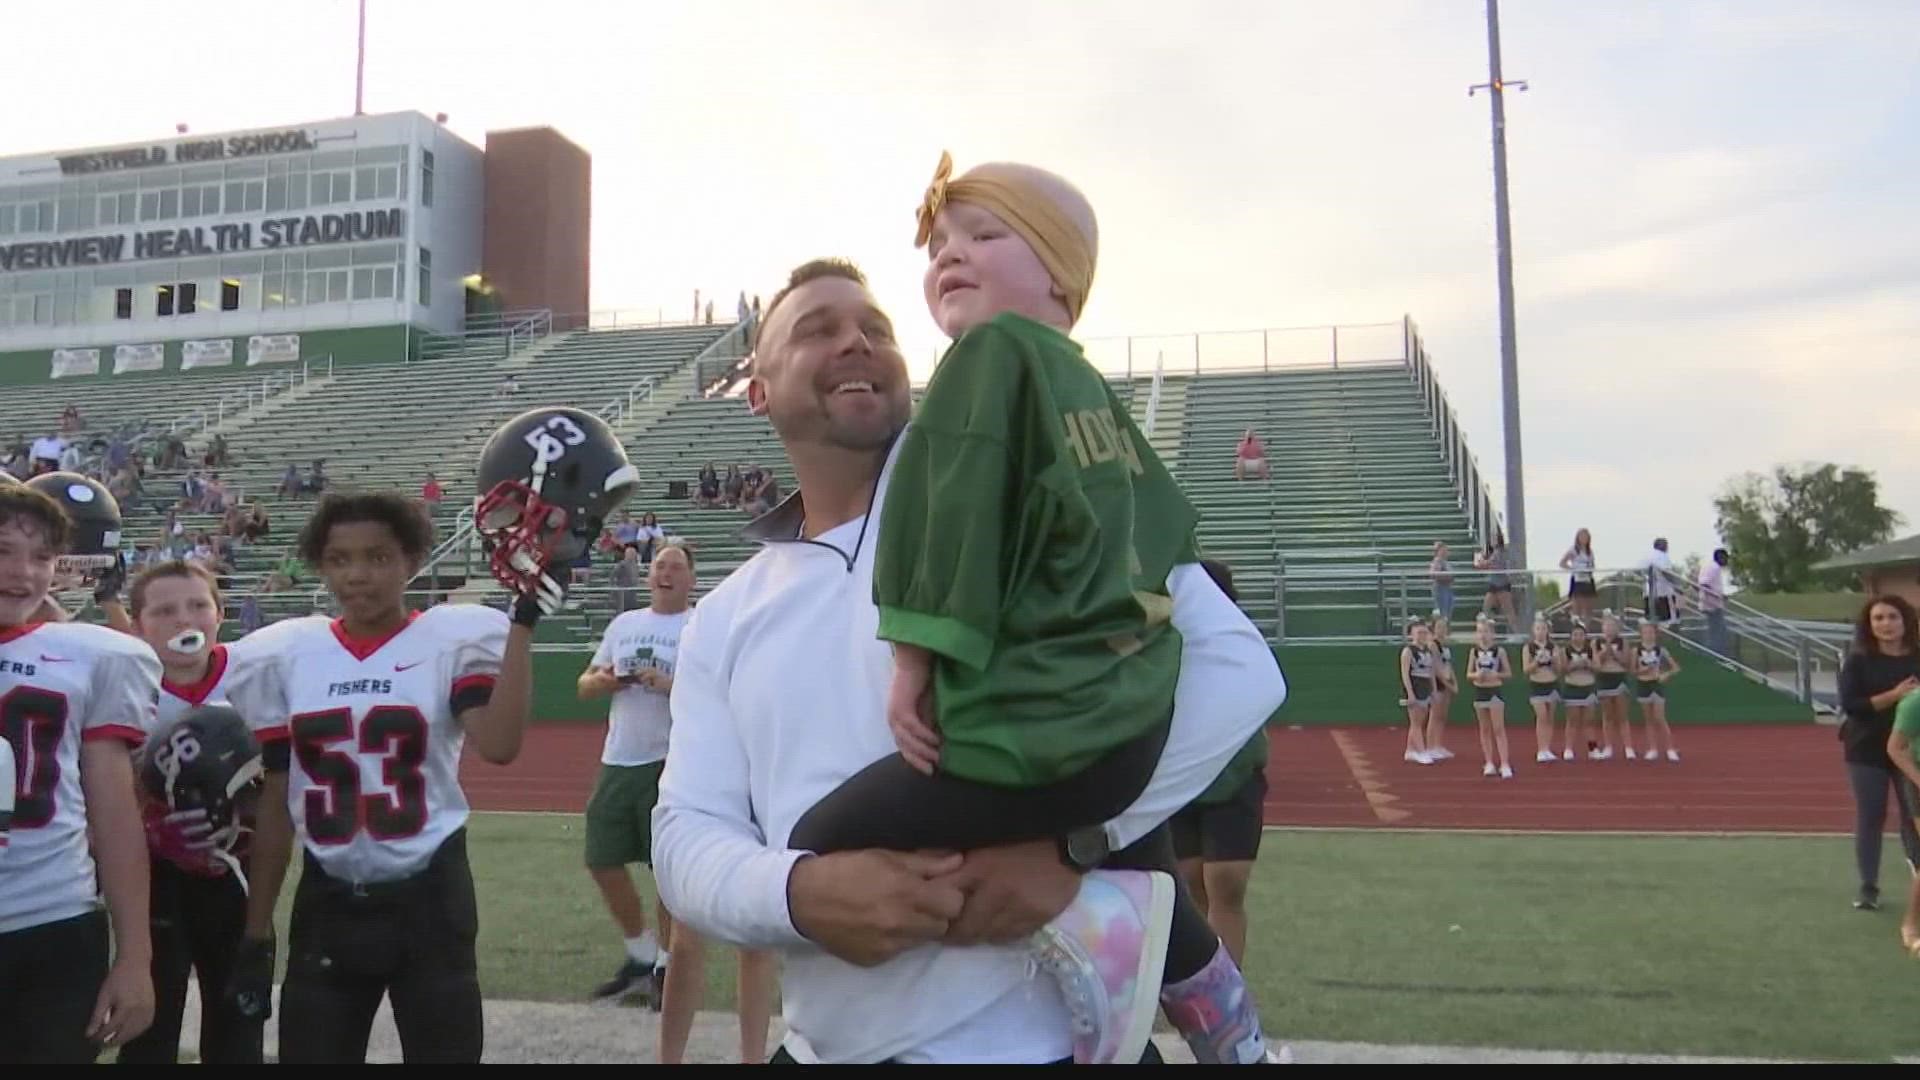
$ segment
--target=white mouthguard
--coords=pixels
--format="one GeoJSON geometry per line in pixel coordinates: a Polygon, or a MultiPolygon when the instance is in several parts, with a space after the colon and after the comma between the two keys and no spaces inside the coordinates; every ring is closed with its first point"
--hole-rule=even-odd
{"type": "Polygon", "coordinates": [[[166,647],[172,652],[183,655],[197,655],[204,647],[206,643],[206,634],[196,629],[182,632],[166,642],[166,647]]]}

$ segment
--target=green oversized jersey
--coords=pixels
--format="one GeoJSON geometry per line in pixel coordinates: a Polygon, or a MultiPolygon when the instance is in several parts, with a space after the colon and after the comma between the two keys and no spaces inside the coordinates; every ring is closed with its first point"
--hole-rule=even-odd
{"type": "Polygon", "coordinates": [[[941,360],[899,450],[881,512],[873,575],[880,638],[924,647],[935,654],[933,683],[943,771],[964,779],[1014,786],[1041,785],[1069,777],[1109,751],[1169,719],[1182,650],[1165,581],[1176,563],[1194,561],[1197,515],[1102,377],[1067,336],[1033,321],[1005,313],[961,336],[941,360]]]}

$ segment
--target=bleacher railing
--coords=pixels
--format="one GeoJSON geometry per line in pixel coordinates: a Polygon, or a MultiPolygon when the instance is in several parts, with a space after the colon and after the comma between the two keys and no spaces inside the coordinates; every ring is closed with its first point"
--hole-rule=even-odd
{"type": "Polygon", "coordinates": [[[1406,364],[1406,339],[1403,322],[1295,327],[1157,335],[1088,338],[1080,341],[1089,361],[1104,374],[1125,378],[1148,377],[1161,364],[1169,377],[1188,374],[1358,368],[1406,364]]]}
{"type": "Polygon", "coordinates": [[[722,327],[739,322],[736,311],[721,312],[716,308],[714,319],[708,320],[702,315],[696,318],[681,318],[667,314],[667,309],[663,308],[613,309],[581,313],[562,313],[551,315],[553,331],[557,333],[579,330],[616,330],[662,328],[689,328],[703,326],[722,327]]]}
{"type": "Polygon", "coordinates": [[[1484,549],[1493,535],[1504,531],[1501,519],[1476,457],[1469,447],[1456,415],[1434,372],[1415,324],[1409,316],[1402,320],[1404,339],[1403,351],[1409,376],[1419,389],[1429,420],[1431,433],[1440,444],[1459,505],[1467,517],[1470,533],[1477,547],[1484,549]]]}
{"type": "Polygon", "coordinates": [[[274,372],[262,376],[258,383],[249,384],[240,389],[227,392],[211,403],[168,422],[166,432],[183,438],[223,424],[228,418],[237,417],[283,392],[305,384],[314,376],[331,377],[333,373],[333,355],[303,360],[298,371],[274,372]]]}

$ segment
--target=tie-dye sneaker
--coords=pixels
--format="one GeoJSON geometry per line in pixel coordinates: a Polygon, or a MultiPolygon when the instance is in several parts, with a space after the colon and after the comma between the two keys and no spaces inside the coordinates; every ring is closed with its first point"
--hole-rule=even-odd
{"type": "Polygon", "coordinates": [[[1079,1064],[1138,1063],[1151,1036],[1165,960],[1175,896],[1174,880],[1167,873],[1140,871],[1093,871],[1084,876],[1075,903],[1035,935],[1030,944],[1037,964],[1059,983],[1073,1020],[1074,1061],[1079,1064]]]}

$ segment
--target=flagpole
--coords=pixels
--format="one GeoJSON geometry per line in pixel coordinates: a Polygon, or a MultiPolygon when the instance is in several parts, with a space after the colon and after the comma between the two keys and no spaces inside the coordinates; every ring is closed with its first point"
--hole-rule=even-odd
{"type": "Polygon", "coordinates": [[[359,0],[358,7],[359,16],[356,67],[354,116],[364,115],[364,77],[366,30],[366,0],[359,0]]]}

